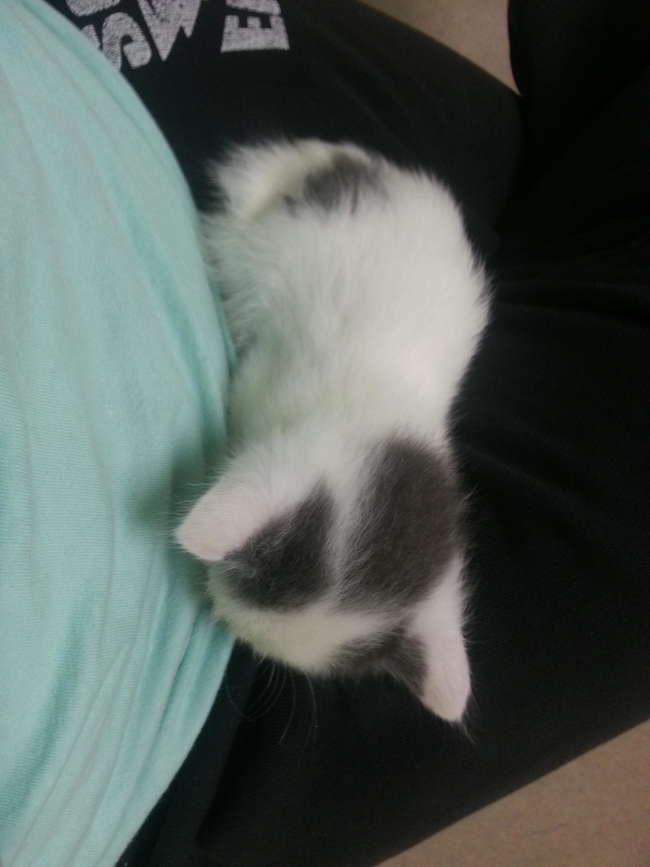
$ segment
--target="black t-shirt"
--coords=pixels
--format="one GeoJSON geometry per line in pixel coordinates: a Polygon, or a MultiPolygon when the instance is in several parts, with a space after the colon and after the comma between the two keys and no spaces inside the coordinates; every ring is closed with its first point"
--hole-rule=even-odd
{"type": "Polygon", "coordinates": [[[438,174],[450,185],[465,209],[470,235],[484,255],[494,252],[498,243],[493,229],[501,214],[520,162],[522,143],[521,123],[515,95],[454,53],[406,27],[364,7],[338,0],[202,0],[52,0],[52,5],[74,22],[133,86],[161,128],[176,155],[200,206],[210,203],[204,167],[231,143],[277,137],[318,137],[330,140],[351,140],[401,162],[422,165],[438,174]]]}

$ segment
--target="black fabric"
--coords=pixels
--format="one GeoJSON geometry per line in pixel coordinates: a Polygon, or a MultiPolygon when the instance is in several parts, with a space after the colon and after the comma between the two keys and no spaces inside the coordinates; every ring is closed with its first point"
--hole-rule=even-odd
{"type": "Polygon", "coordinates": [[[511,0],[508,9],[512,67],[519,91],[524,98],[528,132],[527,164],[530,170],[538,173],[596,118],[604,106],[616,98],[628,83],[640,75],[647,66],[650,53],[650,4],[636,0],[596,0],[551,0],[531,2],[527,0],[511,0]]]}
{"type": "Polygon", "coordinates": [[[257,678],[255,660],[245,647],[236,645],[230,659],[224,680],[210,713],[191,751],[173,781],[117,863],[115,867],[141,867],[152,864],[162,867],[178,867],[196,864],[195,850],[195,840],[209,807],[213,802],[221,777],[226,759],[238,726],[244,717],[244,711],[257,678]]]}
{"type": "MultiPolygon", "coordinates": [[[[391,680],[347,684],[319,683],[265,664],[256,668],[246,650],[238,649],[212,715],[185,765],[120,863],[137,867],[368,867],[650,716],[650,561],[649,202],[647,0],[513,0],[509,12],[513,66],[522,99],[445,48],[363,7],[341,0],[279,0],[290,49],[219,54],[225,16],[254,14],[213,1],[201,4],[190,39],[180,33],[164,63],[154,50],[148,63],[132,69],[124,57],[121,66],[172,144],[200,205],[207,203],[203,164],[230,142],[279,134],[351,139],[404,163],[419,162],[443,177],[463,203],[472,237],[494,277],[493,319],[457,405],[454,430],[461,470],[472,499],[468,526],[472,538],[470,648],[475,690],[466,733],[441,723],[391,680]]],[[[71,13],[71,0],[55,4],[80,26],[93,25],[98,35],[109,13],[127,12],[149,33],[136,0],[84,17],[71,13]]]]}
{"type": "MultiPolygon", "coordinates": [[[[521,123],[515,94],[448,49],[366,7],[342,0],[282,0],[281,9],[290,49],[220,53],[225,17],[236,14],[243,27],[251,12],[230,7],[222,0],[184,3],[198,9],[190,37],[180,28],[166,60],[162,60],[143,14],[144,0],[117,0],[117,5],[89,14],[74,14],[73,9],[106,7],[106,0],[50,0],[51,4],[87,32],[90,27],[100,45],[111,17],[125,15],[151,44],[151,58],[133,69],[125,53],[121,59],[121,72],[130,81],[158,123],[179,160],[200,207],[209,206],[210,192],[206,184],[206,164],[233,143],[283,136],[349,140],[378,151],[402,164],[420,164],[434,171],[448,182],[465,208],[471,234],[486,255],[494,251],[498,240],[493,230],[511,186],[521,155],[521,123]]],[[[179,0],[166,0],[161,6],[179,7],[179,0]]],[[[266,28],[270,15],[255,15],[266,28]]],[[[128,48],[131,37],[124,37],[123,48],[128,48]]]]}

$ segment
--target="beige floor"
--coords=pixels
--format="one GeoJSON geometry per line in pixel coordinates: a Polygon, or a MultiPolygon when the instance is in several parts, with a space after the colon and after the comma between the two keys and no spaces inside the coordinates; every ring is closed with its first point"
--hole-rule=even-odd
{"type": "MultiPolygon", "coordinates": [[[[381,867],[650,867],[650,721],[430,838],[414,848],[384,863],[381,867]]],[[[508,54],[506,16],[507,0],[364,0],[372,6],[422,30],[477,63],[514,89],[508,54]]]]}

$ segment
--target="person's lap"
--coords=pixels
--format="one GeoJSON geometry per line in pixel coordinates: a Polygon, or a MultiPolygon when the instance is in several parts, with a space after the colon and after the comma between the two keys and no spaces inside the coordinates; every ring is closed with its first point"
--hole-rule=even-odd
{"type": "MultiPolygon", "coordinates": [[[[443,47],[353,3],[286,0],[279,5],[289,47],[220,51],[226,14],[243,30],[254,10],[245,4],[202,4],[190,39],[180,34],[163,64],[153,48],[150,62],[132,69],[123,57],[122,69],[166,134],[201,206],[209,200],[203,182],[203,163],[233,142],[274,135],[352,139],[402,162],[419,162],[443,177],[463,203],[472,238],[494,274],[494,320],[464,388],[455,423],[457,449],[471,499],[470,530],[473,538],[471,656],[476,686],[470,719],[472,742],[423,712],[394,683],[369,681],[355,686],[315,683],[262,666],[255,676],[248,652],[239,647],[213,715],[160,808],[123,858],[131,864],[203,863],[237,865],[370,865],[647,716],[648,613],[644,535],[647,518],[647,396],[639,372],[647,362],[648,275],[642,252],[647,230],[647,122],[638,119],[646,93],[637,46],[621,65],[608,56],[610,76],[592,76],[587,111],[577,110],[585,79],[584,58],[598,62],[592,51],[573,51],[583,37],[599,41],[612,19],[615,4],[602,2],[599,30],[580,30],[581,4],[545,16],[543,4],[517,2],[511,9],[518,80],[525,102],[443,47]],[[572,43],[561,41],[563,14],[572,17],[572,43]],[[558,103],[558,92],[573,94],[574,103],[558,103]],[[191,788],[206,767],[206,780],[191,788]]],[[[75,22],[101,30],[110,10],[75,22]]],[[[148,32],[136,2],[120,4],[148,32]]],[[[269,13],[260,14],[262,28],[271,27],[269,13]]]]}

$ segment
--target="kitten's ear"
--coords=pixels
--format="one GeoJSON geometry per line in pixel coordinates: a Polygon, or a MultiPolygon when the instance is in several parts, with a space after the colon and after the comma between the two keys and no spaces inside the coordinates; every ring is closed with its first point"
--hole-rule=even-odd
{"type": "Polygon", "coordinates": [[[204,561],[215,562],[224,558],[228,553],[238,549],[250,536],[253,532],[267,520],[271,510],[262,496],[256,496],[251,486],[236,478],[226,477],[213,486],[194,506],[175,533],[176,540],[185,550],[204,561]]]}
{"type": "Polygon", "coordinates": [[[463,565],[458,558],[450,566],[444,578],[429,598],[419,607],[409,632],[410,637],[415,640],[424,657],[424,670],[416,691],[422,702],[438,716],[451,721],[461,721],[470,693],[470,670],[462,631],[464,599],[461,577],[463,565]]]}
{"type": "Polygon", "coordinates": [[[215,562],[223,556],[219,530],[221,511],[220,485],[217,484],[198,500],[175,533],[176,541],[187,551],[202,560],[215,562]]]}

